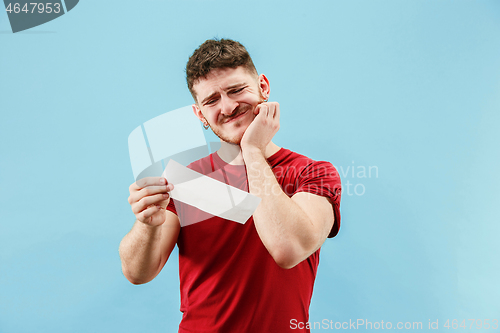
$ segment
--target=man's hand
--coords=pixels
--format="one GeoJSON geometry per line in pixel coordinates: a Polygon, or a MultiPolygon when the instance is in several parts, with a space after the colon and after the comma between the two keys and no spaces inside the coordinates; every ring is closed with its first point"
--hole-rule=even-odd
{"type": "Polygon", "coordinates": [[[240,146],[243,151],[247,150],[258,149],[264,154],[267,146],[279,129],[279,118],[280,116],[279,103],[275,102],[265,102],[260,104],[255,108],[254,113],[257,115],[253,121],[246,130],[240,142],[240,146]]]}
{"type": "Polygon", "coordinates": [[[166,179],[162,177],[149,177],[138,180],[129,187],[130,194],[128,201],[138,221],[151,226],[157,226],[161,225],[165,222],[166,214],[165,208],[168,206],[170,199],[169,191],[173,190],[173,185],[168,183],[166,179]]]}

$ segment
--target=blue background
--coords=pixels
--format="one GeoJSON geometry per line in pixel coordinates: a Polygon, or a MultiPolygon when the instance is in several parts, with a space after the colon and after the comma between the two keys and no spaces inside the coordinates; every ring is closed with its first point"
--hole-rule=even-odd
{"type": "Polygon", "coordinates": [[[60,18],[25,32],[12,34],[5,11],[0,14],[0,333],[43,332],[175,332],[180,320],[177,251],[157,278],[146,285],[134,286],[122,276],[117,245],[135,222],[127,201],[128,186],[133,182],[126,137],[136,127],[155,116],[192,103],[184,78],[185,62],[196,47],[210,37],[227,37],[241,41],[248,48],[259,72],[267,75],[271,83],[271,99],[281,104],[281,128],[274,140],[277,144],[319,160],[328,160],[337,167],[344,183],[341,233],[324,244],[310,312],[310,321],[332,320],[336,322],[363,319],[373,322],[423,322],[439,320],[440,332],[447,319],[500,319],[500,246],[498,240],[500,232],[500,149],[500,1],[455,0],[265,1],[241,2],[217,0],[145,1],[107,1],[85,0],[60,18]]]}

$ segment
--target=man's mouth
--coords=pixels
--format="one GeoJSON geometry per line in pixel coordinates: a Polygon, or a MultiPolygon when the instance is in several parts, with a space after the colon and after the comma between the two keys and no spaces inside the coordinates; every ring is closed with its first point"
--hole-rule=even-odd
{"type": "Polygon", "coordinates": [[[244,110],[245,111],[240,112],[234,116],[232,116],[226,120],[225,119],[224,123],[229,123],[239,118],[243,115],[247,113],[249,109],[248,109],[244,110]]]}

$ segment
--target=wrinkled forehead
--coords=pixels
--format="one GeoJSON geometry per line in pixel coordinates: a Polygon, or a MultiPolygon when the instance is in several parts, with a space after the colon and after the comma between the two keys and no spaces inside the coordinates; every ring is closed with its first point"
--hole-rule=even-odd
{"type": "Polygon", "coordinates": [[[235,68],[220,68],[212,69],[206,76],[198,78],[193,85],[193,90],[195,93],[197,102],[219,89],[224,89],[230,86],[241,83],[255,83],[258,81],[258,77],[257,73],[249,71],[243,65],[235,68]]]}

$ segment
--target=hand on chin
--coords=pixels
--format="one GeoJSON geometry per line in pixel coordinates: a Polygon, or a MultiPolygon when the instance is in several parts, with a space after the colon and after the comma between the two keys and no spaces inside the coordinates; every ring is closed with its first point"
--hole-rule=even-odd
{"type": "Polygon", "coordinates": [[[257,106],[254,111],[255,117],[245,131],[241,139],[240,145],[242,150],[260,150],[263,154],[267,146],[271,141],[274,136],[279,129],[279,104],[276,102],[265,102],[267,103],[262,103],[257,106]]]}

